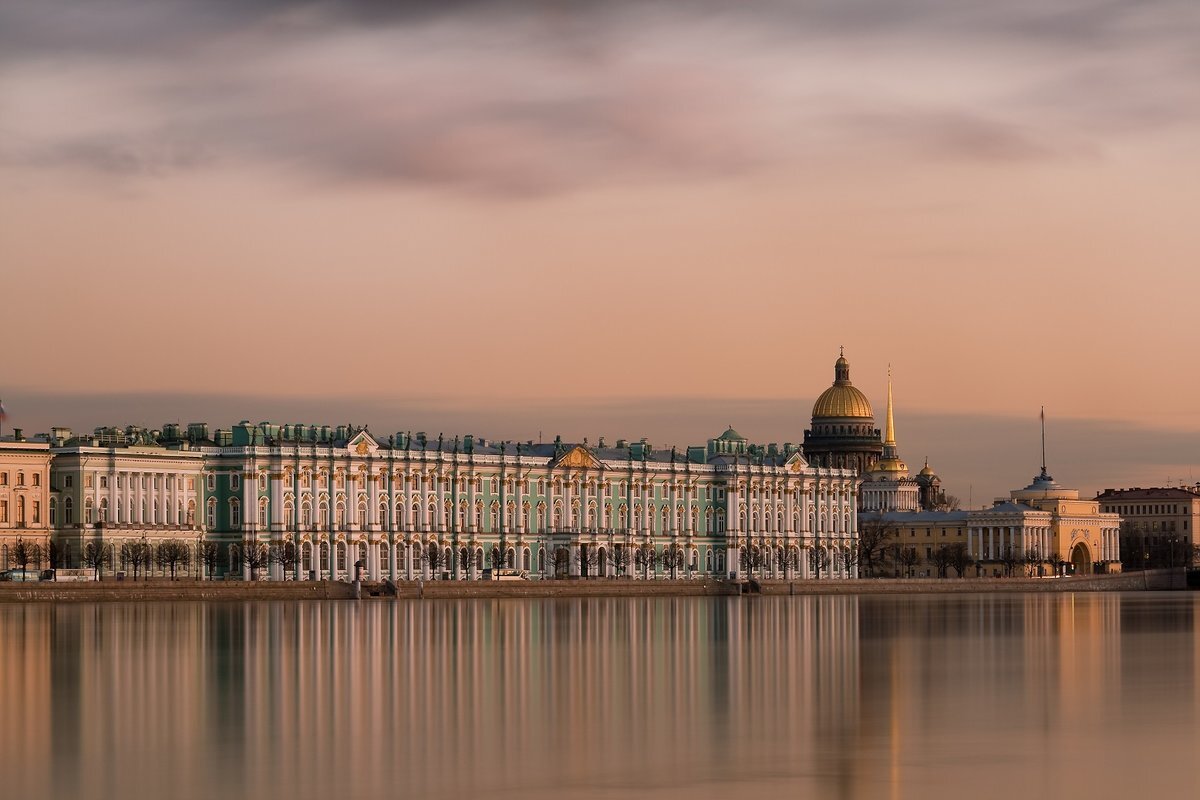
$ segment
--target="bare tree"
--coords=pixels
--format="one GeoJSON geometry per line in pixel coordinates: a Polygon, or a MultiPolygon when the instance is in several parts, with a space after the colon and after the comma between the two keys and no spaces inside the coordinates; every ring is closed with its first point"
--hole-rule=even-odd
{"type": "Polygon", "coordinates": [[[565,577],[569,570],[569,562],[570,558],[569,551],[565,546],[560,545],[554,549],[553,556],[553,570],[555,578],[565,577]]]}
{"type": "Polygon", "coordinates": [[[1001,552],[1000,560],[1006,577],[1014,577],[1017,565],[1023,561],[1023,555],[1020,550],[1015,548],[1008,544],[1001,552]]]}
{"type": "Polygon", "coordinates": [[[97,580],[102,580],[102,571],[105,566],[111,566],[111,557],[109,548],[104,546],[102,542],[95,541],[86,543],[83,549],[82,556],[82,565],[93,570],[97,580]]]}
{"type": "Polygon", "coordinates": [[[858,542],[858,560],[866,577],[875,577],[876,569],[883,562],[887,547],[899,534],[899,527],[897,523],[880,517],[878,518],[866,518],[861,521],[858,542]]]}
{"type": "Polygon", "coordinates": [[[151,556],[151,546],[143,539],[136,540],[127,540],[122,543],[119,550],[119,559],[124,569],[132,571],[132,577],[136,582],[140,570],[144,567],[148,568],[151,556]]]}
{"type": "Polygon", "coordinates": [[[498,578],[500,570],[503,569],[504,559],[504,553],[499,545],[494,545],[489,554],[489,560],[491,567],[493,578],[498,578]]]}
{"type": "Polygon", "coordinates": [[[596,569],[600,562],[599,551],[597,547],[591,546],[581,545],[576,548],[575,559],[581,577],[594,577],[596,569]]]}
{"type": "Polygon", "coordinates": [[[632,559],[631,548],[622,544],[615,544],[606,550],[606,559],[613,570],[613,574],[618,577],[623,576],[627,571],[630,565],[632,559]]]}
{"type": "Polygon", "coordinates": [[[1061,553],[1057,551],[1051,554],[1050,559],[1053,566],[1054,574],[1056,576],[1065,574],[1065,572],[1061,553]]]}
{"type": "Polygon", "coordinates": [[[291,538],[275,540],[272,544],[270,555],[274,562],[280,565],[285,580],[291,575],[299,560],[299,551],[295,543],[291,538]]]}
{"type": "Polygon", "coordinates": [[[9,551],[9,559],[19,565],[23,574],[27,569],[29,564],[35,560],[40,561],[40,547],[37,543],[28,541],[19,536],[14,544],[9,551]]]}
{"type": "Polygon", "coordinates": [[[643,572],[644,578],[649,579],[651,574],[654,570],[658,560],[658,556],[653,544],[647,543],[640,546],[635,553],[635,564],[636,568],[643,572]]]}
{"type": "MultiPolygon", "coordinates": [[[[431,580],[437,580],[437,576],[444,564],[444,554],[441,546],[436,543],[430,542],[423,549],[421,555],[423,560],[428,567],[431,580]]],[[[495,567],[495,562],[493,559],[493,567],[495,567]]]]}
{"type": "Polygon", "coordinates": [[[810,571],[816,579],[820,579],[822,572],[826,570],[830,564],[830,555],[827,549],[820,547],[809,547],[807,557],[810,571]]]}
{"type": "Polygon", "coordinates": [[[685,562],[683,549],[677,544],[667,545],[662,554],[662,563],[665,570],[668,570],[672,579],[676,579],[678,571],[682,570],[685,562]]]}
{"type": "Polygon", "coordinates": [[[176,579],[178,569],[186,569],[190,561],[190,549],[186,543],[177,541],[168,541],[159,546],[155,555],[156,562],[160,569],[169,574],[172,580],[176,579]]]}
{"type": "Polygon", "coordinates": [[[1035,577],[1038,573],[1042,562],[1042,558],[1038,548],[1035,546],[1031,546],[1024,551],[1022,559],[1025,565],[1025,572],[1027,577],[1035,577]]]}
{"type": "Polygon", "coordinates": [[[761,572],[762,568],[768,563],[768,556],[762,547],[749,544],[742,548],[740,556],[740,565],[747,573],[749,577],[754,578],[756,569],[761,572]]]}
{"type": "Polygon", "coordinates": [[[920,560],[919,554],[915,547],[905,547],[900,549],[899,554],[899,562],[903,570],[905,577],[912,577],[914,569],[920,560]]]}
{"type": "Polygon", "coordinates": [[[957,577],[961,578],[966,577],[966,572],[972,563],[971,557],[967,547],[964,543],[958,542],[948,546],[949,548],[950,563],[957,573],[957,577]]]}
{"type": "Polygon", "coordinates": [[[851,573],[854,567],[859,563],[860,554],[857,547],[844,547],[841,553],[841,559],[844,570],[844,574],[847,578],[851,573]]]}
{"type": "Polygon", "coordinates": [[[199,547],[198,555],[198,559],[203,569],[206,569],[210,580],[213,578],[219,563],[219,551],[216,542],[202,542],[199,547]]]}
{"type": "Polygon", "coordinates": [[[947,578],[949,568],[954,564],[953,545],[943,544],[932,550],[931,563],[935,566],[938,578],[947,578]]]}
{"type": "Polygon", "coordinates": [[[264,544],[256,542],[249,542],[244,545],[240,552],[240,564],[249,571],[249,579],[256,582],[259,570],[263,569],[268,565],[270,557],[268,547],[264,544]]]}
{"type": "Polygon", "coordinates": [[[958,496],[951,494],[945,494],[943,497],[943,502],[945,509],[950,511],[959,510],[961,506],[961,501],[958,496]]]}
{"type": "Polygon", "coordinates": [[[775,567],[779,574],[785,578],[788,576],[789,558],[789,551],[785,548],[776,548],[774,552],[774,557],[775,567]]]}

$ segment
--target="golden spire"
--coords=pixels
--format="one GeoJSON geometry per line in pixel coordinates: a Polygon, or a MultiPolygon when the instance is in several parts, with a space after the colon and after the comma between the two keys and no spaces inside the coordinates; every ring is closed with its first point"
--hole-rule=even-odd
{"type": "Polygon", "coordinates": [[[895,440],[893,410],[892,383],[892,373],[890,363],[888,369],[888,385],[887,408],[884,445],[888,445],[895,446],[895,440]]]}

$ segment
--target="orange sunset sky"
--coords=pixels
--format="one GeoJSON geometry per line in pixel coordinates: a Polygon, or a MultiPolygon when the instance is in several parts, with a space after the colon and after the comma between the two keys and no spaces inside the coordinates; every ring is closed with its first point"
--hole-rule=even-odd
{"type": "Polygon", "coordinates": [[[888,363],[894,367],[900,454],[916,469],[927,455],[952,492],[977,504],[1028,482],[1038,468],[1038,407],[1047,406],[1051,473],[1081,490],[1199,480],[1195,306],[1200,284],[1200,6],[1191,0],[696,2],[377,2],[15,0],[0,7],[0,284],[6,429],[202,420],[223,426],[244,418],[510,437],[649,437],[656,445],[699,443],[731,424],[755,441],[800,441],[815,397],[829,383],[840,344],[882,423],[888,363]]]}

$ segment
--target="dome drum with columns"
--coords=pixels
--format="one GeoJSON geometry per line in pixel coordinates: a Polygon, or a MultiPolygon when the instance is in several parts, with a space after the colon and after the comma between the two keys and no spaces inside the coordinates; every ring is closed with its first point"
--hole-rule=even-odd
{"type": "Polygon", "coordinates": [[[842,353],[835,362],[835,382],[819,396],[813,407],[811,429],[804,434],[803,452],[807,460],[814,465],[857,469],[861,475],[872,468],[884,453],[880,430],[876,428],[871,405],[866,396],[850,382],[849,363],[842,353]]]}
{"type": "Polygon", "coordinates": [[[927,462],[917,477],[910,477],[908,466],[899,456],[895,433],[891,372],[889,368],[885,431],[875,428],[872,408],[866,396],[850,382],[849,363],[842,352],[835,363],[835,382],[823,392],[814,404],[811,430],[805,433],[803,449],[809,463],[857,469],[860,476],[859,510],[877,512],[931,510],[944,507],[946,501],[940,479],[927,462]]]}

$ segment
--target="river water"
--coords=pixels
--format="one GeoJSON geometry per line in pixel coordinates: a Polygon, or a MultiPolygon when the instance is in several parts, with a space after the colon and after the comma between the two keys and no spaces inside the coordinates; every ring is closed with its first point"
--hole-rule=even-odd
{"type": "Polygon", "coordinates": [[[810,597],[37,605],[0,607],[0,798],[259,798],[748,798],[754,795],[813,798],[990,798],[1196,796],[1200,733],[1198,594],[1135,594],[810,597]]]}

